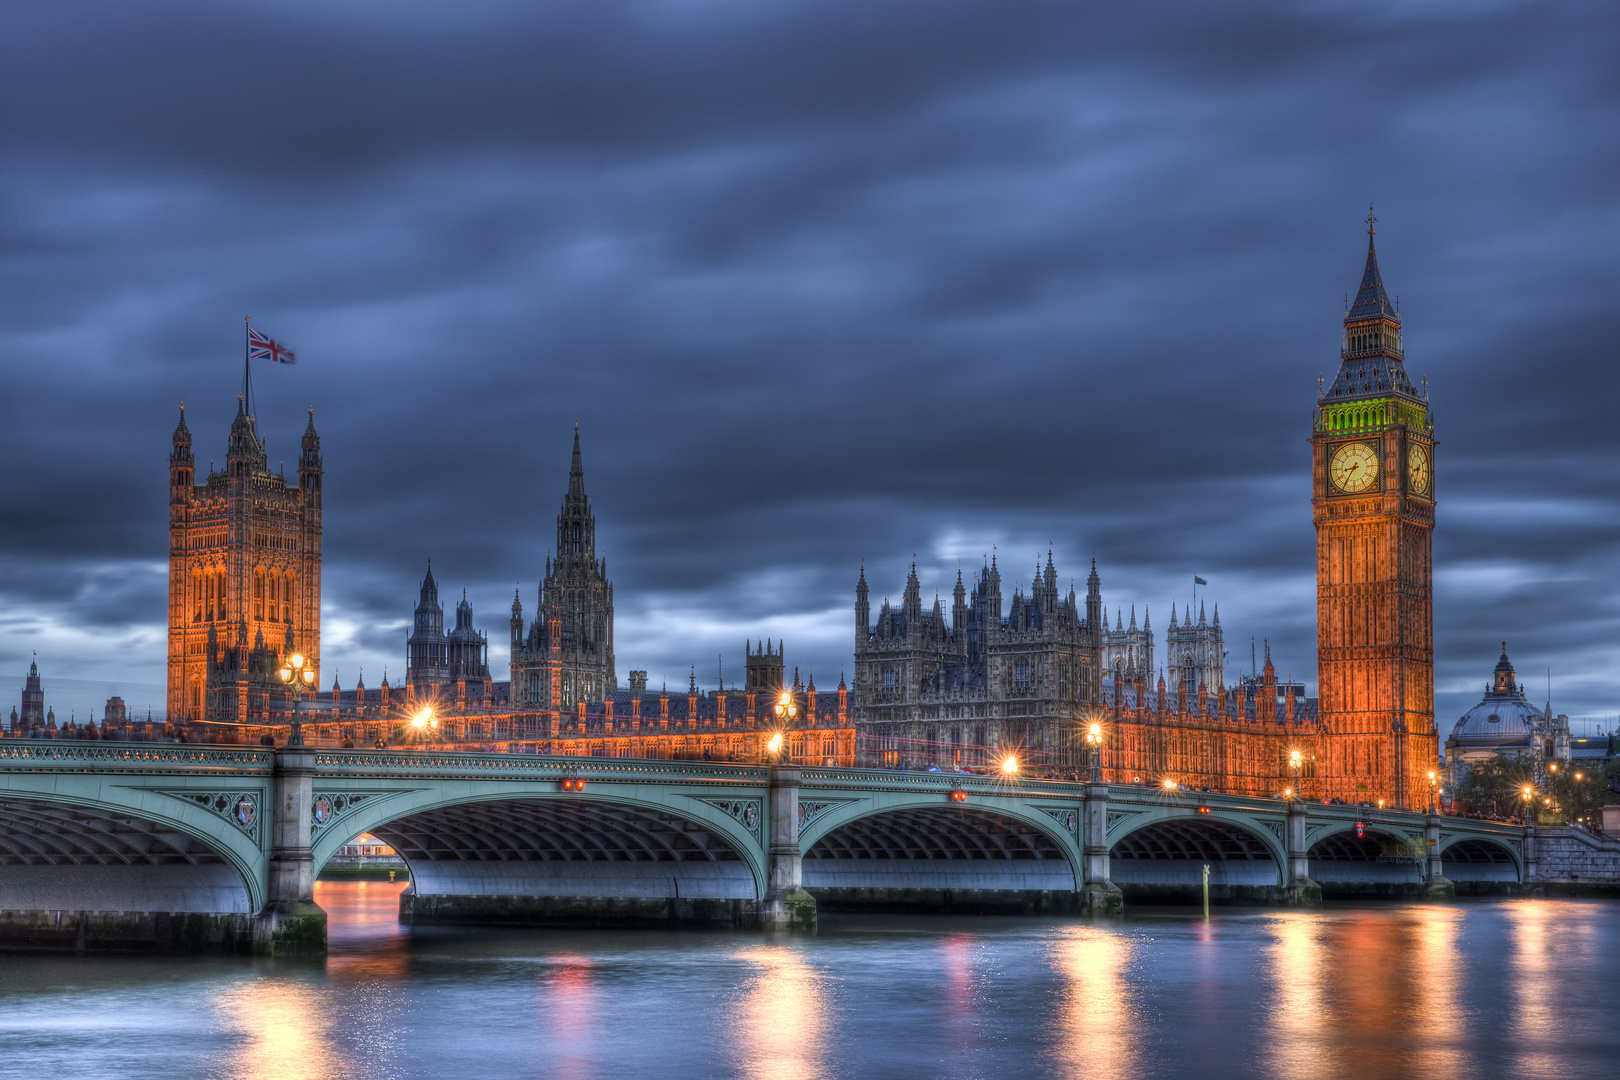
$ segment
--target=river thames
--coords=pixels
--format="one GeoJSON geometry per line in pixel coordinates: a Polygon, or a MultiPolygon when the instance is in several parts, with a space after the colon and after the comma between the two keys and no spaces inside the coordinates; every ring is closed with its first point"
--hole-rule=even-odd
{"type": "Polygon", "coordinates": [[[977,1077],[1551,1077],[1615,1075],[1620,1062],[1620,1004],[1612,958],[1620,953],[1620,902],[1523,900],[1432,905],[1332,906],[1315,912],[1221,908],[1207,925],[1192,908],[1139,908],[1123,921],[829,915],[813,938],[718,932],[402,929],[395,920],[398,886],[381,883],[319,884],[317,899],[331,914],[331,954],[324,962],[10,955],[0,959],[0,1075],[23,1077],[393,1078],[438,1077],[680,1078],[977,1077]]]}

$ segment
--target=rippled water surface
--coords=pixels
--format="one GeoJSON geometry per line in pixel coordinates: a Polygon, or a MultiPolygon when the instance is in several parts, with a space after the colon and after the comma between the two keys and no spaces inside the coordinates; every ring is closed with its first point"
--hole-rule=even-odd
{"type": "Polygon", "coordinates": [[[1537,901],[1334,908],[1313,912],[1219,910],[1208,925],[1190,909],[1139,909],[1122,924],[1065,920],[829,916],[813,939],[743,933],[479,930],[401,931],[395,919],[398,886],[378,883],[321,884],[317,899],[332,915],[332,954],[325,962],[0,956],[0,1076],[295,1078],[360,1077],[1021,1077],[1595,1077],[1620,1075],[1620,998],[1612,959],[1620,954],[1620,903],[1537,901]]]}

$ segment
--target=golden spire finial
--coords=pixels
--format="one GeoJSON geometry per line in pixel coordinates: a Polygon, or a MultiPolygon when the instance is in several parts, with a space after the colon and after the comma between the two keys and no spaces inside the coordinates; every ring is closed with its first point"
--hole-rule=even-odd
{"type": "Polygon", "coordinates": [[[1376,233],[1375,226],[1379,219],[1375,215],[1372,202],[1369,202],[1369,213],[1365,221],[1368,227],[1368,231],[1370,236],[1376,233]]]}

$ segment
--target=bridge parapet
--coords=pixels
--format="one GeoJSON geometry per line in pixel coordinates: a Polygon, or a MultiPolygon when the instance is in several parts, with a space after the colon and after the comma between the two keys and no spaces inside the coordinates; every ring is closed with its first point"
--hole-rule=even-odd
{"type": "Polygon", "coordinates": [[[119,743],[101,744],[48,740],[8,740],[0,740],[0,771],[38,771],[42,770],[86,772],[104,771],[270,772],[274,765],[274,751],[267,748],[207,747],[190,744],[158,743],[119,743]]]}

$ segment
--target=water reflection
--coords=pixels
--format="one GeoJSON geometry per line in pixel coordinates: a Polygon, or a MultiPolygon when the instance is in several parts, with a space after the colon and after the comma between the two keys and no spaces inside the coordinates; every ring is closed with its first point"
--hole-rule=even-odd
{"type": "Polygon", "coordinates": [[[1269,950],[1273,991],[1270,1016],[1275,1025],[1274,1037],[1267,1039],[1262,1050],[1272,1076],[1283,1078],[1332,1076],[1329,1052],[1330,1018],[1327,1008],[1324,945],[1318,936],[1323,924],[1319,914],[1291,912],[1278,915],[1272,922],[1274,941],[1269,950]]]}
{"type": "Polygon", "coordinates": [[[1467,1023],[1461,1004],[1462,976],[1457,940],[1463,915],[1459,909],[1435,907],[1400,911],[1368,910],[1324,917],[1321,913],[1294,912],[1273,917],[1271,959],[1272,1009],[1278,1034],[1265,1047],[1271,1074],[1280,1078],[1354,1076],[1456,1075],[1465,1071],[1467,1023]]]}
{"type": "Polygon", "coordinates": [[[248,1080],[326,1080],[345,1071],[330,1042],[325,994],[304,979],[271,976],[236,986],[217,999],[219,1026],[237,1037],[233,1054],[207,1075],[248,1080]]]}
{"type": "Polygon", "coordinates": [[[1126,976],[1133,944],[1118,933],[1094,926],[1063,927],[1054,949],[1055,966],[1063,981],[1060,1010],[1054,1031],[1056,1055],[1076,1074],[1091,1080],[1132,1077],[1137,1074],[1135,993],[1126,976]]]}
{"type": "Polygon", "coordinates": [[[407,882],[364,881],[333,883],[316,881],[314,901],[328,913],[329,973],[344,979],[401,979],[408,973],[408,936],[398,919],[400,894],[408,886],[407,882]]]}
{"type": "Polygon", "coordinates": [[[738,1060],[744,1075],[760,1080],[812,1080],[823,1075],[824,1042],[826,1022],[826,993],[816,973],[795,950],[781,946],[767,946],[742,952],[739,956],[757,969],[744,988],[742,1028],[736,1033],[738,1060]]]}
{"type": "Polygon", "coordinates": [[[1411,1025],[1420,1040],[1413,1056],[1416,1071],[1433,1076],[1454,1076],[1463,1074],[1468,1058],[1463,1049],[1467,1043],[1470,1026],[1463,1005],[1463,976],[1458,939],[1464,915],[1460,909],[1446,907],[1423,908],[1416,918],[1416,930],[1412,951],[1416,994],[1411,1010],[1411,1025]]]}
{"type": "MultiPolygon", "coordinates": [[[[1518,1067],[1530,1076],[1556,1075],[1558,1018],[1555,1008],[1560,992],[1550,958],[1549,921],[1551,905],[1547,901],[1527,900],[1509,906],[1509,920],[1512,943],[1510,992],[1517,1004],[1514,1014],[1514,1032],[1518,1067]]],[[[1562,912],[1567,922],[1568,904],[1562,912]]]]}
{"type": "Polygon", "coordinates": [[[601,1007],[593,969],[593,960],[588,956],[564,954],[552,958],[553,966],[544,986],[545,999],[541,1019],[547,1063],[547,1075],[573,1080],[595,1075],[593,1052],[601,1035],[598,1029],[601,1007]]]}

